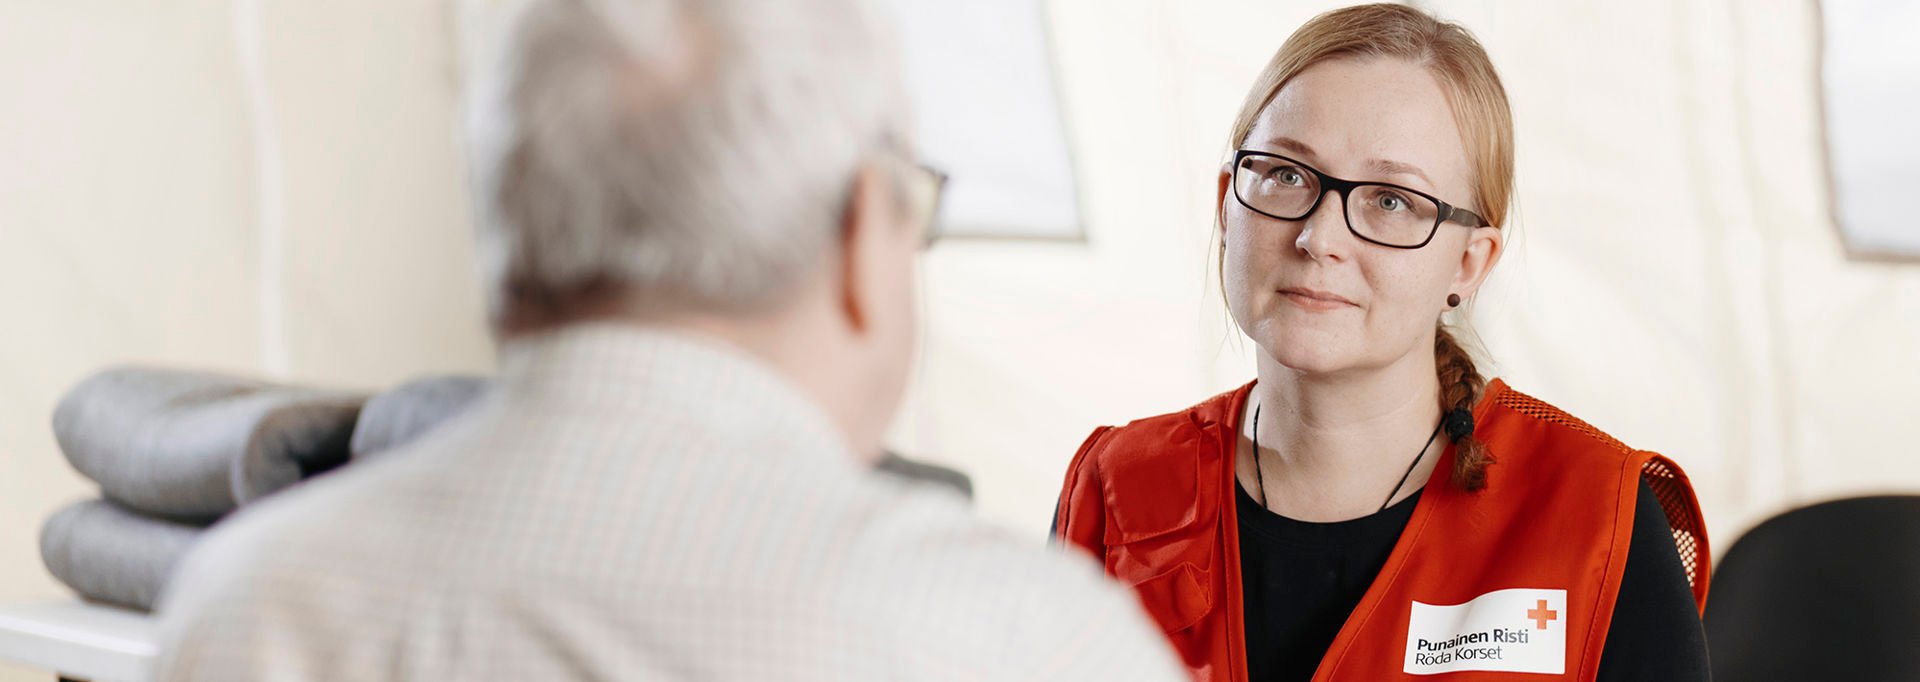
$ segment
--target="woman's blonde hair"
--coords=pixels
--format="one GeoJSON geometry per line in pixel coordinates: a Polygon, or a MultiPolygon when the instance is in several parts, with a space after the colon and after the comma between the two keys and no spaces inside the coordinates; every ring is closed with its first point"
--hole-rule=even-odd
{"type": "MultiPolygon", "coordinates": [[[[1510,108],[1502,83],[1483,47],[1468,30],[1457,24],[1441,21],[1418,9],[1396,4],[1370,4],[1330,11],[1310,19],[1285,41],[1256,79],[1235,120],[1227,149],[1241,148],[1260,113],[1288,82],[1314,64],[1342,58],[1395,58],[1428,68],[1447,95],[1472,171],[1473,203],[1470,208],[1496,227],[1505,226],[1514,186],[1513,131],[1510,108]]],[[[1436,333],[1435,353],[1443,414],[1474,408],[1485,384],[1469,354],[1442,323],[1436,333]]],[[[1485,468],[1492,462],[1482,443],[1469,432],[1448,431],[1457,449],[1452,481],[1470,492],[1485,487],[1485,468]]],[[[1215,257],[1224,272],[1224,242],[1215,257]]]]}

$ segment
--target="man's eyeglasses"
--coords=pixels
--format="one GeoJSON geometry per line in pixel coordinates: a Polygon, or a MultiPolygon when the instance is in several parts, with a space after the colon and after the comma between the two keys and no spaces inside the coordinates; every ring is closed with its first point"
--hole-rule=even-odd
{"type": "Polygon", "coordinates": [[[907,162],[907,172],[902,174],[902,187],[906,194],[907,206],[910,216],[921,235],[922,248],[929,248],[939,237],[939,211],[949,177],[943,172],[919,162],[907,162]]]}
{"type": "Polygon", "coordinates": [[[1235,198],[1248,209],[1265,216],[1288,221],[1302,220],[1315,211],[1329,190],[1340,195],[1348,227],[1353,234],[1366,241],[1391,248],[1418,249],[1429,243],[1443,221],[1471,227],[1490,226],[1483,217],[1417,190],[1387,183],[1350,181],[1333,177],[1301,162],[1268,152],[1242,149],[1235,152],[1232,181],[1235,198]]]}

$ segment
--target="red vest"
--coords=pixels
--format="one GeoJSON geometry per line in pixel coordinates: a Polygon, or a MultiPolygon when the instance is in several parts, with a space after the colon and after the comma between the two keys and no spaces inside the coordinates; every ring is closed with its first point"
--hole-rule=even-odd
{"type": "MultiPolygon", "coordinates": [[[[1494,380],[1475,409],[1476,434],[1494,458],[1483,491],[1465,494],[1449,482],[1453,451],[1446,449],[1386,563],[1331,645],[1314,676],[1315,682],[1435,679],[1430,675],[1450,671],[1445,680],[1541,680],[1540,671],[1578,680],[1594,680],[1626,560],[1639,482],[1646,479],[1665,510],[1698,604],[1704,606],[1710,557],[1702,517],[1685,474],[1662,455],[1631,449],[1574,417],[1494,380]]],[[[1181,412],[1095,430],[1070,465],[1055,524],[1061,539],[1091,551],[1114,577],[1131,586],[1199,681],[1247,679],[1235,496],[1234,448],[1249,385],[1181,412]]]]}

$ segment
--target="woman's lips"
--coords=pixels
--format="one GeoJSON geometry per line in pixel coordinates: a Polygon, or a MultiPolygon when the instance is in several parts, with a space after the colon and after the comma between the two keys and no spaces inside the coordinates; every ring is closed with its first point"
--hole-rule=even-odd
{"type": "Polygon", "coordinates": [[[1314,311],[1328,311],[1351,307],[1358,307],[1354,303],[1344,298],[1328,292],[1296,287],[1283,289],[1278,292],[1287,301],[1303,309],[1314,311]]]}

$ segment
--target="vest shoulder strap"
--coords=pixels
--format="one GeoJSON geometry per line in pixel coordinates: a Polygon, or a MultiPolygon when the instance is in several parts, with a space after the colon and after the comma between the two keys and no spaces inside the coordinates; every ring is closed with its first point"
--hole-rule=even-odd
{"type": "Polygon", "coordinates": [[[1544,426],[1560,442],[1578,443],[1587,446],[1574,449],[1615,453],[1640,462],[1640,478],[1656,496],[1670,526],[1676,550],[1684,567],[1698,606],[1703,612],[1711,573],[1711,556],[1704,519],[1689,479],[1681,468],[1669,458],[1654,452],[1635,450],[1613,436],[1554,406],[1496,380],[1488,389],[1487,399],[1504,412],[1544,426]]]}

